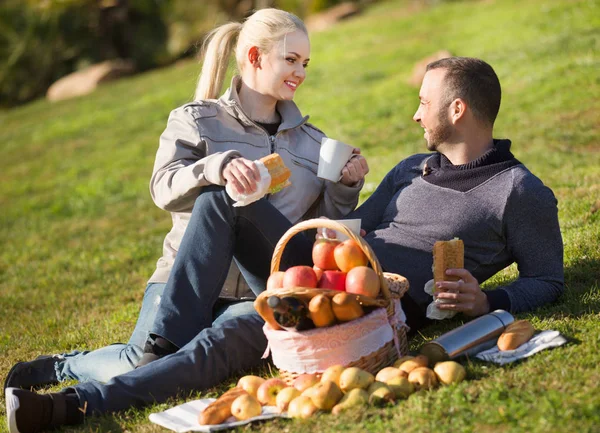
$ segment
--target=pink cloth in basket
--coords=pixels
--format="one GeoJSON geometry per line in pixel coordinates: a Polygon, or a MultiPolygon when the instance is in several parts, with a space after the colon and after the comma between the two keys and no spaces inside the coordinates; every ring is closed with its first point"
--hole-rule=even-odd
{"type": "MultiPolygon", "coordinates": [[[[277,368],[294,373],[310,373],[321,372],[330,366],[338,364],[346,365],[374,352],[390,341],[394,340],[394,332],[388,320],[386,308],[380,308],[359,319],[332,327],[319,328],[299,333],[282,330],[274,330],[266,323],[263,328],[265,334],[268,340],[273,362],[277,368]]],[[[405,326],[402,320],[404,314],[398,302],[396,312],[396,326],[405,326]]]]}

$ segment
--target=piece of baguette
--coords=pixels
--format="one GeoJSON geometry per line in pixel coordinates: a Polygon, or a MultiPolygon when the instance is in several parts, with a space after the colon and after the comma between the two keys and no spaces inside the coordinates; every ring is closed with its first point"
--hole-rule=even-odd
{"type": "Polygon", "coordinates": [[[526,320],[520,320],[510,324],[500,336],[497,343],[499,350],[503,351],[516,349],[521,345],[530,340],[534,333],[534,329],[531,323],[526,320]]]}
{"type": "Polygon", "coordinates": [[[433,248],[433,267],[434,283],[441,281],[457,281],[461,278],[457,276],[449,276],[444,273],[448,269],[460,269],[464,268],[464,244],[462,240],[456,238],[449,241],[436,241],[433,248]]]}
{"type": "Polygon", "coordinates": [[[267,169],[271,177],[271,182],[269,188],[269,193],[275,193],[292,184],[289,180],[292,172],[287,168],[279,154],[274,153],[260,159],[267,169]]]}
{"type": "Polygon", "coordinates": [[[198,422],[202,425],[214,425],[223,423],[228,418],[232,416],[231,407],[234,400],[241,395],[248,394],[245,390],[239,387],[235,387],[226,392],[216,400],[208,405],[198,416],[198,422]]]}

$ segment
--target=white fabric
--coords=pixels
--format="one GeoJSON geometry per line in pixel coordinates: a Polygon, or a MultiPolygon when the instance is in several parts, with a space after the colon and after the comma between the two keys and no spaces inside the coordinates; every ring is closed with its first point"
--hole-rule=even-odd
{"type": "Polygon", "coordinates": [[[434,297],[434,301],[429,304],[426,311],[426,317],[433,320],[442,320],[454,317],[457,313],[454,311],[444,310],[440,310],[438,307],[439,304],[454,302],[450,300],[445,300],[436,298],[434,294],[435,291],[434,286],[434,280],[432,279],[427,282],[424,287],[424,291],[434,297]]]}
{"type": "Polygon", "coordinates": [[[236,193],[228,182],[225,187],[226,191],[231,198],[236,201],[233,205],[235,207],[239,207],[248,205],[260,199],[268,193],[271,181],[271,177],[266,167],[260,160],[256,160],[255,162],[260,174],[260,179],[257,183],[257,190],[253,193],[248,195],[236,193]]]}
{"type": "Polygon", "coordinates": [[[551,330],[547,330],[533,336],[530,340],[514,350],[504,351],[500,351],[497,346],[481,352],[476,355],[477,359],[496,363],[501,365],[531,356],[540,351],[549,348],[560,346],[567,342],[566,338],[557,331],[551,330]]]}
{"type": "MultiPolygon", "coordinates": [[[[277,368],[296,373],[310,373],[321,372],[330,366],[338,364],[346,365],[378,350],[390,341],[394,340],[394,333],[387,317],[387,312],[385,308],[378,308],[369,314],[358,319],[339,325],[300,332],[293,332],[282,330],[274,330],[266,323],[263,328],[265,334],[268,340],[273,362],[277,368]]],[[[398,315],[404,314],[400,307],[398,315]]]]}
{"type": "Polygon", "coordinates": [[[237,421],[233,416],[227,419],[224,423],[216,425],[202,425],[198,423],[198,416],[214,399],[202,399],[184,403],[162,412],[149,414],[149,421],[176,432],[186,432],[190,431],[211,432],[233,428],[255,421],[269,419],[276,417],[287,417],[287,413],[279,414],[275,406],[263,406],[261,415],[242,421],[237,421]]]}

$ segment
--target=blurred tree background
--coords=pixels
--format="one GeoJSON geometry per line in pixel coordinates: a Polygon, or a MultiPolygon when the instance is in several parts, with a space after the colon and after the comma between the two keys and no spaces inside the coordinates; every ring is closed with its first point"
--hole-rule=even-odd
{"type": "Polygon", "coordinates": [[[266,7],[278,7],[292,12],[302,17],[324,10],[344,0],[1,0],[0,5],[0,106],[7,107],[21,104],[43,95],[51,84],[64,75],[102,61],[114,59],[130,59],[138,72],[169,64],[181,58],[195,54],[203,35],[215,26],[228,20],[241,20],[254,10],[266,7]]]}

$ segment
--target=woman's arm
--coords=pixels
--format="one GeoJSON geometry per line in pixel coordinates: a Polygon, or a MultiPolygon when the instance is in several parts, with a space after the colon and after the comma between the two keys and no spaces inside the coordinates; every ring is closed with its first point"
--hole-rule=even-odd
{"type": "Polygon", "coordinates": [[[233,150],[207,155],[206,144],[201,138],[196,121],[186,107],[181,107],[171,112],[166,128],[161,136],[150,184],[150,191],[155,204],[162,209],[173,212],[188,211],[192,209],[194,202],[203,186],[212,184],[221,185],[225,184],[222,174],[223,168],[231,159],[240,156],[239,152],[233,150]]]}

